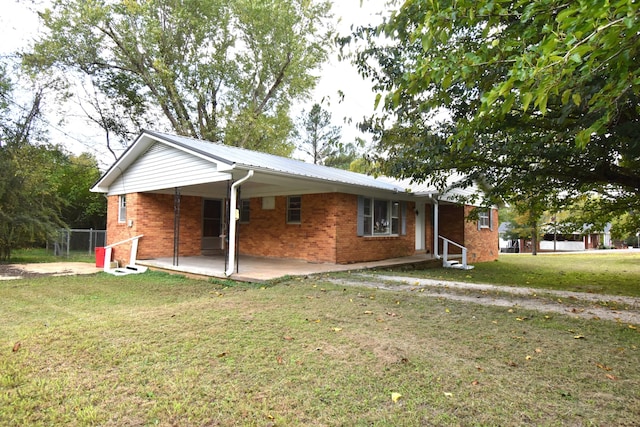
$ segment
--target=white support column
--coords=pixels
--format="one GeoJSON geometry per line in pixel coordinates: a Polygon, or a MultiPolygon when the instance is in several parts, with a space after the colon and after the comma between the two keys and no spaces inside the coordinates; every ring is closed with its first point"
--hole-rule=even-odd
{"type": "Polygon", "coordinates": [[[439,244],[439,204],[438,200],[434,196],[433,201],[434,208],[433,213],[433,220],[434,246],[433,253],[435,258],[439,258],[439,252],[438,248],[439,244]]]}
{"type": "Polygon", "coordinates": [[[254,170],[249,170],[246,176],[237,181],[232,184],[230,194],[229,217],[229,239],[228,250],[229,256],[227,269],[224,274],[228,277],[234,273],[236,244],[236,227],[238,218],[237,211],[237,187],[252,177],[254,173],[254,170]]]}

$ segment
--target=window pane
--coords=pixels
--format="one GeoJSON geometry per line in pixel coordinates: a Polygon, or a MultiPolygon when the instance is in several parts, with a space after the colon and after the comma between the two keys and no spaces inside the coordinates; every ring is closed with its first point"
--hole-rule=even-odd
{"type": "Polygon", "coordinates": [[[240,222],[247,223],[250,221],[250,200],[248,199],[244,199],[240,201],[240,222]]]}
{"type": "Polygon", "coordinates": [[[399,234],[399,202],[392,202],[391,224],[391,233],[394,234],[399,234]]]}
{"type": "Polygon", "coordinates": [[[388,201],[374,200],[374,234],[388,234],[389,230],[388,201]]]}
{"type": "Polygon", "coordinates": [[[121,195],[118,200],[119,202],[118,218],[118,222],[126,222],[126,195],[121,195]]]}
{"type": "Polygon", "coordinates": [[[479,213],[479,223],[480,227],[483,227],[488,228],[489,226],[489,213],[486,211],[479,213]]]}
{"type": "Polygon", "coordinates": [[[367,216],[369,217],[364,217],[364,235],[371,235],[372,233],[372,220],[371,216],[367,216]]]}
{"type": "Polygon", "coordinates": [[[287,223],[301,223],[301,196],[289,196],[287,200],[287,223]]]}
{"type": "Polygon", "coordinates": [[[367,216],[371,216],[371,199],[367,198],[364,198],[364,215],[367,216]]]}

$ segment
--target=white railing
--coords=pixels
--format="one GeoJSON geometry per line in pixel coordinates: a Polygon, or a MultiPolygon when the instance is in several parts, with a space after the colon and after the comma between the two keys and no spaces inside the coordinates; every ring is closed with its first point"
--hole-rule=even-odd
{"type": "Polygon", "coordinates": [[[104,271],[108,271],[110,268],[112,249],[114,247],[125,243],[132,242],[130,254],[129,266],[135,266],[135,263],[137,254],[138,240],[144,235],[139,235],[112,244],[105,247],[104,262],[104,271]]]}
{"type": "Polygon", "coordinates": [[[452,262],[448,260],[449,252],[448,254],[448,249],[449,243],[461,249],[462,251],[462,257],[461,262],[463,269],[467,269],[467,248],[461,245],[442,236],[438,236],[443,242],[443,251],[442,255],[443,263],[443,267],[450,267],[452,264],[452,262]]]}

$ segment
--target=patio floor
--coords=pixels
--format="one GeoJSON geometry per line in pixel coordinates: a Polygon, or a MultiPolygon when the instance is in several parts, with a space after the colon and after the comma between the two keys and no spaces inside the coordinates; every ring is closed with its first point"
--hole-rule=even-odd
{"type": "MultiPolygon", "coordinates": [[[[418,254],[412,256],[369,262],[346,264],[318,263],[312,263],[300,260],[246,256],[240,255],[238,265],[238,273],[234,273],[230,278],[234,280],[256,282],[261,282],[278,278],[289,275],[296,276],[329,272],[333,272],[418,264],[434,260],[431,254],[418,254]]],[[[179,258],[178,266],[173,266],[173,258],[161,258],[146,260],[136,260],[137,264],[160,270],[205,277],[227,278],[224,273],[225,265],[224,255],[218,256],[207,256],[183,257],[179,258]]]]}

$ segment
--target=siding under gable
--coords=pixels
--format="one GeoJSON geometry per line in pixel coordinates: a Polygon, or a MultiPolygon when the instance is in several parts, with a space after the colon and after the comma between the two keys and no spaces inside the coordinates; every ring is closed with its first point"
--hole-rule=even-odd
{"type": "Polygon", "coordinates": [[[150,191],[226,180],[231,178],[229,173],[218,172],[218,167],[216,163],[160,143],[155,143],[143,154],[120,176],[112,183],[109,189],[109,195],[121,194],[150,191]]]}

